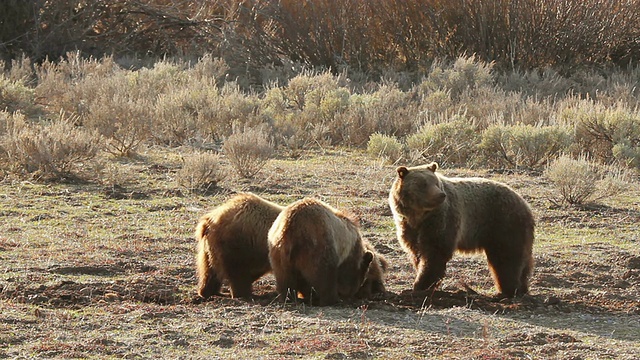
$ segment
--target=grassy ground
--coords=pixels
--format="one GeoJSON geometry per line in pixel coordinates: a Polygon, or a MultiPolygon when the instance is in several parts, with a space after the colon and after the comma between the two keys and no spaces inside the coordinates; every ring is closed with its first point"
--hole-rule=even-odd
{"type": "Polygon", "coordinates": [[[456,256],[451,262],[441,291],[426,293],[410,293],[414,272],[397,241],[386,198],[394,175],[394,166],[381,164],[358,153],[338,150],[303,154],[299,159],[273,159],[254,180],[242,180],[230,174],[217,191],[208,196],[191,194],[175,185],[175,172],[181,166],[178,154],[159,149],[146,151],[139,159],[117,163],[129,180],[118,186],[106,187],[94,184],[46,184],[5,179],[0,186],[0,358],[307,358],[340,359],[394,358],[493,359],[512,358],[633,359],[640,351],[640,187],[636,181],[631,192],[597,206],[578,208],[553,208],[548,200],[550,186],[542,177],[530,174],[509,174],[488,170],[443,169],[444,174],[486,176],[511,184],[532,204],[538,223],[535,250],[536,266],[531,285],[531,295],[516,301],[493,301],[494,288],[483,256],[456,256]],[[237,191],[252,191],[282,204],[313,195],[359,216],[364,235],[392,262],[387,282],[388,292],[374,299],[325,308],[309,307],[302,304],[281,304],[275,301],[274,282],[271,274],[255,283],[255,299],[249,303],[219,296],[203,302],[195,294],[193,231],[198,217],[237,191]],[[480,294],[467,292],[468,286],[480,294]]]}

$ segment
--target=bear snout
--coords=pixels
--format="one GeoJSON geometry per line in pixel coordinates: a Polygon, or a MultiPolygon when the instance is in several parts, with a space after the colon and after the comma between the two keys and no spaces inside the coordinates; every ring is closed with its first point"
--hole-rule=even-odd
{"type": "Polygon", "coordinates": [[[434,202],[438,204],[440,204],[444,202],[446,198],[446,193],[444,192],[440,192],[434,196],[434,202]]]}

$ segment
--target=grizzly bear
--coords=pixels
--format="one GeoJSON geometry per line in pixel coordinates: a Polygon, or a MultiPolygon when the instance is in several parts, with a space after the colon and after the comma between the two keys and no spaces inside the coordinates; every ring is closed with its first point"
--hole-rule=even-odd
{"type": "Polygon", "coordinates": [[[267,273],[271,270],[268,254],[268,232],[273,222],[284,208],[251,193],[239,193],[218,207],[201,217],[196,229],[195,236],[198,242],[197,266],[198,288],[198,294],[202,297],[206,298],[219,293],[224,280],[227,280],[231,289],[231,296],[235,298],[246,298],[252,296],[252,283],[267,273]]]}
{"type": "Polygon", "coordinates": [[[438,165],[434,163],[413,167],[397,167],[397,175],[389,193],[389,202],[394,218],[399,242],[412,258],[417,275],[413,286],[413,290],[424,290],[437,286],[445,275],[446,265],[456,250],[463,252],[484,251],[497,289],[502,297],[512,297],[528,293],[528,282],[533,266],[532,248],[535,222],[531,209],[524,199],[508,186],[492,180],[477,178],[448,178],[436,172],[438,165]]]}
{"type": "Polygon", "coordinates": [[[278,293],[283,301],[289,298],[295,299],[300,294],[305,301],[322,306],[336,304],[339,300],[353,297],[363,284],[374,256],[373,252],[366,249],[355,221],[318,199],[306,198],[288,206],[280,213],[269,231],[269,255],[278,293]]]}

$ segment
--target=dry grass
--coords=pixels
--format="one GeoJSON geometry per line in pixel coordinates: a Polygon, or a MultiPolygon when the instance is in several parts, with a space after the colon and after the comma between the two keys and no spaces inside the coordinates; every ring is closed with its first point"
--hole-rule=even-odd
{"type": "MultiPolygon", "coordinates": [[[[584,358],[601,357],[633,359],[640,350],[637,328],[640,315],[637,300],[640,272],[639,231],[640,215],[638,182],[625,195],[606,199],[602,205],[589,207],[554,208],[547,199],[545,178],[521,173],[497,173],[490,170],[442,169],[449,176],[484,176],[509,183],[531,203],[538,223],[535,250],[536,265],[529,297],[513,302],[497,302],[490,298],[495,291],[483,256],[456,256],[449,265],[442,291],[424,295],[408,293],[414,274],[397,240],[386,198],[396,166],[383,164],[358,151],[328,149],[323,152],[302,152],[298,158],[272,159],[252,181],[232,176],[220,182],[217,191],[209,195],[183,194],[175,176],[182,163],[177,149],[149,148],[133,159],[120,159],[115,163],[128,179],[116,187],[91,184],[42,184],[5,179],[0,185],[0,259],[0,354],[5,357],[90,358],[154,357],[167,358],[379,358],[584,358]],[[202,303],[196,296],[193,229],[199,216],[238,191],[253,191],[281,204],[314,195],[359,217],[364,236],[392,262],[387,282],[389,292],[374,299],[321,308],[275,302],[274,277],[268,276],[257,282],[254,301],[237,301],[223,295],[202,303]],[[468,286],[480,294],[467,293],[468,286]]],[[[231,169],[228,159],[221,157],[220,166],[231,169]]]]}

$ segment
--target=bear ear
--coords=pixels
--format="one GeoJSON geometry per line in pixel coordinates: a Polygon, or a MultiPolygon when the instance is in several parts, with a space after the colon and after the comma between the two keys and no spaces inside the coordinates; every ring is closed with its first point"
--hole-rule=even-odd
{"type": "Polygon", "coordinates": [[[368,269],[372,261],[374,256],[372,252],[371,251],[367,251],[363,254],[362,267],[364,269],[368,269]]]}
{"type": "Polygon", "coordinates": [[[396,169],[399,178],[402,179],[406,176],[409,171],[409,169],[408,168],[404,166],[401,166],[396,169]]]}
{"type": "Polygon", "coordinates": [[[435,162],[433,162],[428,165],[427,164],[427,168],[433,172],[435,172],[438,168],[438,164],[435,162]]]}

